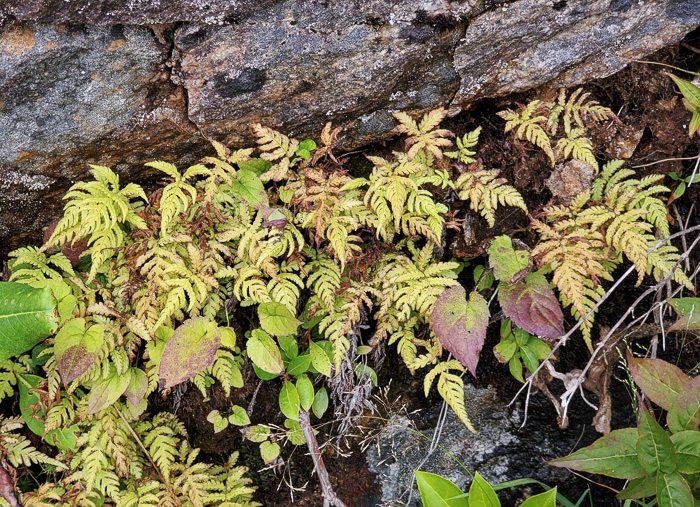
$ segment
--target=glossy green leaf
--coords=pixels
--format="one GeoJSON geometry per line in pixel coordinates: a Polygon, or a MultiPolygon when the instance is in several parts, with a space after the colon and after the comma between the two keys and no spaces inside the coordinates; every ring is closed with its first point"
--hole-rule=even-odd
{"type": "Polygon", "coordinates": [[[494,352],[498,361],[502,363],[505,363],[511,360],[513,356],[518,349],[518,347],[514,339],[507,339],[502,341],[494,347],[494,352]]]}
{"type": "Polygon", "coordinates": [[[650,476],[655,475],[659,471],[663,473],[671,473],[676,469],[677,461],[675,449],[668,434],[654,419],[648,411],[644,410],[640,415],[639,432],[640,437],[637,443],[637,449],[638,459],[644,471],[650,476]]]}
{"type": "Polygon", "coordinates": [[[326,353],[322,348],[312,341],[310,339],[309,344],[309,350],[313,367],[320,373],[326,376],[330,377],[331,373],[331,361],[326,353]]]}
{"type": "Polygon", "coordinates": [[[213,363],[220,345],[222,335],[216,323],[204,317],[196,317],[187,320],[175,330],[170,340],[166,343],[159,367],[160,389],[165,389],[181,383],[194,377],[203,371],[213,363]]]}
{"type": "Polygon", "coordinates": [[[523,367],[522,363],[520,359],[520,354],[519,354],[508,362],[509,368],[510,373],[514,378],[524,384],[523,371],[523,367]]]}
{"type": "Polygon", "coordinates": [[[119,376],[114,365],[110,363],[110,372],[108,377],[100,381],[93,386],[88,397],[88,414],[94,414],[114,404],[127,389],[131,378],[131,373],[119,376]]]}
{"type": "Polygon", "coordinates": [[[679,432],[674,434],[670,437],[675,449],[677,457],[677,472],[688,474],[700,473],[700,431],[687,430],[679,432]]]}
{"type": "Polygon", "coordinates": [[[329,397],[327,391],[325,387],[321,387],[315,394],[312,405],[312,410],[314,414],[317,418],[321,419],[325,413],[328,407],[329,403],[329,397]]]}
{"type": "Polygon", "coordinates": [[[579,450],[565,457],[547,462],[554,466],[607,475],[612,477],[630,479],[644,477],[645,474],[637,458],[636,444],[639,439],[639,432],[637,428],[627,428],[613,431],[609,434],[599,439],[589,446],[579,450]]]}
{"type": "Polygon", "coordinates": [[[651,401],[666,410],[670,410],[682,388],[690,379],[681,369],[665,361],[658,359],[637,359],[627,352],[627,361],[630,372],[634,381],[651,401]]]}
{"type": "Polygon", "coordinates": [[[276,443],[268,441],[261,442],[260,449],[261,456],[265,464],[269,464],[275,461],[279,457],[280,451],[280,446],[276,443]]]}
{"type": "Polygon", "coordinates": [[[231,194],[245,201],[256,209],[260,209],[269,205],[269,201],[262,182],[254,171],[246,169],[242,169],[237,172],[237,177],[232,181],[231,190],[231,194]]]}
{"type": "Polygon", "coordinates": [[[286,435],[290,442],[295,445],[302,445],[307,444],[302,430],[298,422],[290,419],[286,419],[284,424],[287,429],[286,435]]]}
{"type": "Polygon", "coordinates": [[[674,433],[686,430],[700,430],[700,376],[696,376],[688,382],[684,384],[680,391],[667,415],[667,423],[670,430],[674,433]]]}
{"type": "Polygon", "coordinates": [[[527,275],[526,279],[513,285],[503,282],[499,283],[499,291],[498,298],[505,315],[510,318],[515,325],[534,335],[550,338],[558,338],[564,334],[563,319],[563,313],[558,300],[545,277],[539,271],[527,275]]]}
{"type": "Polygon", "coordinates": [[[228,417],[228,421],[232,424],[238,426],[246,426],[250,424],[250,420],[246,410],[242,406],[234,405],[232,409],[232,414],[228,417]]]}
{"type": "Polygon", "coordinates": [[[296,386],[290,381],[285,381],[280,391],[279,398],[279,406],[283,414],[290,419],[298,421],[299,417],[300,403],[300,398],[296,386]]]}
{"type": "Polygon", "coordinates": [[[288,336],[296,334],[300,321],[294,317],[286,306],[280,303],[274,302],[259,304],[258,311],[261,327],[269,334],[275,336],[288,336]]]}
{"type": "Polygon", "coordinates": [[[268,373],[278,375],[284,373],[284,366],[279,349],[273,339],[266,333],[260,329],[254,329],[247,343],[247,351],[248,355],[255,365],[262,370],[268,373]]]}
{"type": "Polygon", "coordinates": [[[557,491],[557,486],[547,491],[531,497],[524,501],[519,507],[556,507],[557,491]]]}
{"type": "Polygon", "coordinates": [[[299,355],[297,338],[294,336],[281,336],[277,338],[277,339],[281,349],[282,349],[287,357],[291,360],[299,355]]]}
{"type": "Polygon", "coordinates": [[[687,482],[678,472],[667,474],[659,473],[657,477],[657,495],[658,507],[692,507],[694,503],[693,495],[687,482]]]}
{"type": "Polygon", "coordinates": [[[500,502],[492,486],[477,472],[474,476],[474,478],[469,490],[469,507],[500,507],[500,502]]]}
{"type": "Polygon", "coordinates": [[[478,292],[471,292],[467,303],[465,289],[459,284],[446,289],[435,303],[431,317],[433,329],[441,344],[475,376],[480,353],[486,336],[489,315],[488,304],[478,292]]]}
{"type": "Polygon", "coordinates": [[[131,376],[129,385],[124,394],[128,400],[134,407],[138,407],[145,395],[148,389],[148,378],[144,371],[138,368],[130,368],[130,374],[131,376]]]}
{"type": "Polygon", "coordinates": [[[489,248],[489,264],[493,271],[495,278],[502,281],[510,282],[514,275],[528,266],[529,258],[529,252],[525,250],[516,250],[513,245],[511,238],[507,236],[499,236],[494,239],[489,248]]]}
{"type": "Polygon", "coordinates": [[[288,364],[287,371],[289,375],[297,376],[302,374],[308,371],[311,364],[312,359],[310,354],[305,354],[296,357],[288,364]]]}
{"type": "Polygon", "coordinates": [[[86,329],[86,321],[82,318],[74,318],[65,323],[56,335],[54,345],[54,352],[58,370],[65,385],[67,385],[87,371],[97,358],[104,340],[104,330],[102,326],[95,324],[86,329]]]}
{"type": "Polygon", "coordinates": [[[314,397],[314,389],[313,385],[311,381],[307,375],[303,375],[298,378],[296,385],[299,396],[300,402],[302,409],[308,412],[311,408],[313,403],[314,397]]]}
{"type": "Polygon", "coordinates": [[[48,286],[40,289],[19,283],[9,282],[0,282],[0,360],[4,360],[27,351],[55,332],[60,322],[56,308],[57,302],[48,286]]]}
{"type": "Polygon", "coordinates": [[[459,487],[458,487],[451,481],[438,475],[426,472],[418,471],[414,471],[417,483],[421,496],[421,500],[424,507],[471,507],[466,497],[459,487]]]}

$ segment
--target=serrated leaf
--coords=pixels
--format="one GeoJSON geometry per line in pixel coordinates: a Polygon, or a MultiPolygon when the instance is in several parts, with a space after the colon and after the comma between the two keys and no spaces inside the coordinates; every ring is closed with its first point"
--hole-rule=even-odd
{"type": "Polygon", "coordinates": [[[244,200],[254,208],[259,209],[269,206],[269,201],[262,182],[258,176],[253,170],[242,169],[237,172],[237,177],[232,181],[230,193],[234,196],[244,200]]]}
{"type": "Polygon", "coordinates": [[[628,350],[627,355],[628,366],[633,380],[650,400],[665,410],[671,410],[676,399],[682,388],[690,379],[681,369],[665,361],[658,359],[641,359],[633,357],[628,350]]]}
{"type": "Polygon", "coordinates": [[[273,339],[261,329],[254,329],[247,343],[247,351],[248,355],[255,365],[262,370],[270,374],[279,375],[284,373],[284,366],[279,349],[273,339]]]}
{"type": "Polygon", "coordinates": [[[159,388],[164,389],[171,387],[194,377],[203,371],[214,362],[221,340],[221,333],[216,323],[204,317],[197,317],[187,320],[177,328],[166,344],[161,358],[159,370],[160,383],[159,388]]]}
{"type": "Polygon", "coordinates": [[[260,320],[261,327],[268,333],[274,336],[288,336],[296,334],[300,321],[294,317],[286,306],[280,303],[274,302],[269,302],[258,305],[258,313],[260,320]]]}
{"type": "Polygon", "coordinates": [[[475,376],[480,353],[485,339],[489,315],[488,304],[478,292],[471,292],[467,303],[465,289],[459,284],[446,289],[435,303],[431,317],[431,320],[435,334],[444,348],[450,352],[475,376]]]}
{"type": "Polygon", "coordinates": [[[309,344],[309,348],[311,359],[312,364],[315,369],[320,373],[326,376],[330,377],[331,373],[331,361],[326,353],[322,348],[312,341],[310,339],[309,344]]]}
{"type": "Polygon", "coordinates": [[[110,372],[107,378],[100,381],[93,386],[88,397],[88,414],[92,415],[114,404],[127,389],[131,378],[131,374],[125,375],[119,375],[114,365],[110,363],[110,372]]]}
{"type": "Polygon", "coordinates": [[[130,368],[130,374],[131,376],[128,388],[124,393],[129,402],[135,407],[138,407],[145,395],[148,389],[148,378],[145,372],[138,368],[130,368]]]}
{"type": "Polygon", "coordinates": [[[56,311],[57,302],[48,287],[38,289],[24,284],[11,282],[0,282],[0,360],[4,360],[29,350],[34,346],[55,332],[59,323],[58,315],[56,311]]]}
{"type": "Polygon", "coordinates": [[[416,481],[420,492],[423,505],[427,507],[469,507],[469,502],[463,492],[450,480],[438,475],[426,472],[418,471],[413,471],[416,477],[416,481]]]}
{"type": "Polygon", "coordinates": [[[556,507],[557,491],[557,486],[547,491],[531,497],[524,501],[519,507],[556,507]]]}
{"type": "Polygon", "coordinates": [[[95,324],[86,329],[86,321],[82,317],[67,321],[55,336],[54,351],[58,370],[65,385],[67,385],[87,371],[97,358],[104,339],[104,329],[99,325],[95,324]]]}
{"type": "Polygon", "coordinates": [[[659,507],[692,507],[694,503],[693,495],[687,482],[678,472],[668,474],[659,473],[657,476],[657,499],[659,507]]]}
{"type": "Polygon", "coordinates": [[[527,275],[526,279],[513,285],[503,282],[499,283],[499,291],[498,298],[504,312],[517,326],[534,335],[550,338],[558,338],[565,333],[563,326],[563,313],[557,298],[545,277],[541,273],[535,272],[527,275]]]}
{"type": "Polygon", "coordinates": [[[637,458],[637,452],[636,445],[639,438],[639,431],[635,428],[627,428],[613,431],[609,434],[599,439],[589,446],[579,450],[565,457],[547,462],[553,466],[606,475],[613,477],[628,479],[640,478],[646,475],[637,458]]]}
{"type": "Polygon", "coordinates": [[[299,417],[300,401],[299,395],[296,386],[290,381],[285,381],[281,389],[279,396],[279,405],[283,414],[290,419],[298,421],[299,417]]]}
{"type": "Polygon", "coordinates": [[[687,431],[682,431],[672,435],[670,438],[675,448],[678,462],[677,467],[677,472],[689,474],[700,473],[700,431],[689,430],[687,431]]]}
{"type": "Polygon", "coordinates": [[[674,433],[686,430],[700,430],[700,376],[696,376],[687,383],[683,385],[679,394],[675,399],[673,404],[667,415],[667,423],[670,430],[674,433]]]}
{"type": "Polygon", "coordinates": [[[280,451],[280,446],[276,443],[268,441],[263,441],[260,446],[260,452],[265,464],[269,464],[275,461],[279,457],[280,451]]]}
{"type": "Polygon", "coordinates": [[[234,405],[232,409],[232,414],[228,417],[228,421],[232,424],[238,426],[246,426],[250,424],[250,420],[246,410],[240,406],[234,405]]]}
{"type": "Polygon", "coordinates": [[[303,432],[298,422],[290,419],[286,419],[284,424],[287,429],[286,435],[290,442],[295,445],[304,445],[306,442],[303,432]]]}
{"type": "Polygon", "coordinates": [[[675,449],[669,436],[645,409],[640,415],[639,432],[640,437],[637,443],[637,452],[639,461],[646,474],[651,476],[656,474],[657,472],[670,473],[676,469],[677,461],[675,449]]]}
{"type": "Polygon", "coordinates": [[[307,375],[303,375],[297,379],[296,386],[298,393],[302,409],[308,412],[311,408],[314,400],[314,390],[313,385],[311,381],[307,375]]]}
{"type": "Polygon", "coordinates": [[[509,282],[513,277],[517,273],[528,266],[529,258],[529,252],[525,250],[516,250],[513,246],[511,238],[507,236],[499,236],[494,239],[489,248],[489,264],[493,271],[495,278],[502,281],[509,282]]]}
{"type": "Polygon", "coordinates": [[[329,403],[329,397],[327,391],[325,387],[321,387],[315,394],[312,405],[312,410],[314,414],[317,418],[321,419],[325,413],[328,407],[329,403]]]}
{"type": "Polygon", "coordinates": [[[486,507],[500,507],[500,502],[492,486],[477,472],[474,476],[474,479],[469,490],[469,506],[476,505],[486,507]]]}

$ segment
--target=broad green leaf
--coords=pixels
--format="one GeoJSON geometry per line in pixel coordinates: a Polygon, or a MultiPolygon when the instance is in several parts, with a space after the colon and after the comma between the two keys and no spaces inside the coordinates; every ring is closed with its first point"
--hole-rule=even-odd
{"type": "Polygon", "coordinates": [[[494,353],[498,361],[502,363],[505,363],[511,360],[516,351],[517,351],[518,347],[514,339],[509,339],[502,341],[494,347],[494,353]]]}
{"type": "Polygon", "coordinates": [[[535,353],[527,346],[523,346],[525,347],[521,347],[521,357],[523,362],[530,372],[534,372],[539,365],[539,361],[535,353]]]}
{"type": "Polygon", "coordinates": [[[57,447],[59,449],[64,451],[69,450],[75,452],[77,451],[77,439],[80,429],[78,425],[73,425],[66,428],[59,428],[48,432],[44,438],[46,442],[57,447]]]}
{"type": "Polygon", "coordinates": [[[168,388],[195,377],[213,363],[220,345],[222,335],[216,323],[204,317],[196,317],[187,320],[177,328],[166,344],[160,362],[159,373],[160,381],[159,385],[160,389],[168,388]]]}
{"type": "Polygon", "coordinates": [[[668,433],[656,422],[648,411],[644,410],[640,415],[639,432],[640,437],[637,443],[637,449],[638,459],[642,467],[647,475],[653,476],[659,471],[663,473],[671,473],[676,469],[677,461],[675,449],[668,433]]]}
{"type": "Polygon", "coordinates": [[[539,360],[544,360],[548,356],[551,351],[550,347],[546,343],[539,339],[534,337],[531,337],[527,345],[528,348],[533,351],[536,356],[539,360]]]}
{"type": "Polygon", "coordinates": [[[295,357],[289,364],[287,368],[288,374],[296,376],[300,375],[308,371],[311,364],[312,359],[310,354],[305,354],[295,357]]]}
{"type": "Polygon", "coordinates": [[[220,346],[227,349],[232,350],[236,349],[236,336],[235,332],[232,328],[228,327],[219,327],[221,334],[221,342],[220,346]]]}
{"type": "MultiPolygon", "coordinates": [[[[689,110],[694,111],[700,109],[700,88],[699,88],[691,82],[679,78],[672,74],[668,73],[666,74],[673,79],[683,96],[689,102],[686,106],[689,110]]],[[[691,136],[692,138],[692,131],[691,136]]]]}
{"type": "Polygon", "coordinates": [[[287,429],[286,435],[290,442],[295,445],[302,445],[307,444],[302,430],[298,422],[290,419],[286,419],[284,424],[287,429]]]}
{"type": "Polygon", "coordinates": [[[275,374],[266,372],[257,367],[254,363],[252,366],[257,377],[263,380],[270,380],[279,377],[279,374],[275,374]]]}
{"type": "Polygon", "coordinates": [[[108,377],[100,381],[93,386],[88,397],[88,414],[94,414],[114,404],[125,391],[128,387],[131,377],[130,373],[122,376],[118,375],[117,371],[114,365],[110,363],[110,373],[108,377]]]}
{"type": "Polygon", "coordinates": [[[258,158],[254,158],[250,160],[238,162],[239,169],[245,171],[249,171],[258,176],[268,171],[272,167],[272,163],[266,160],[258,158]]]}
{"type": "Polygon", "coordinates": [[[232,424],[238,426],[246,426],[250,424],[250,420],[246,410],[242,406],[234,405],[232,409],[232,414],[228,417],[228,421],[232,424]]]}
{"type": "Polygon", "coordinates": [[[693,495],[687,482],[678,472],[667,474],[659,473],[657,476],[657,499],[659,507],[692,507],[694,503],[693,495]]]}
{"type": "Polygon", "coordinates": [[[556,507],[557,491],[557,486],[547,491],[529,498],[522,503],[519,507],[556,507]]]}
{"type": "Polygon", "coordinates": [[[297,421],[299,417],[300,401],[299,395],[296,386],[290,381],[285,381],[281,389],[279,396],[279,405],[283,414],[290,419],[297,421]]]}
{"type": "Polygon", "coordinates": [[[331,362],[325,351],[313,341],[309,340],[309,350],[313,367],[320,373],[326,376],[330,377],[331,373],[331,362]]]}
{"type": "Polygon", "coordinates": [[[492,486],[477,472],[474,476],[474,479],[469,490],[469,507],[500,507],[500,502],[492,486]]]}
{"type": "Polygon", "coordinates": [[[237,177],[232,181],[231,190],[232,195],[244,200],[254,208],[258,209],[269,206],[269,201],[262,182],[254,171],[246,169],[242,169],[237,172],[237,177]]]}
{"type": "Polygon", "coordinates": [[[273,302],[259,304],[258,311],[261,327],[268,333],[274,336],[288,336],[296,334],[300,321],[294,317],[284,304],[273,302]]]}
{"type": "Polygon", "coordinates": [[[700,431],[687,430],[689,431],[682,431],[671,436],[671,440],[675,448],[678,462],[677,467],[677,472],[689,474],[700,473],[700,431]]]}
{"type": "Polygon", "coordinates": [[[86,329],[86,321],[82,317],[67,321],[55,336],[54,351],[58,370],[65,385],[67,385],[87,371],[97,358],[104,341],[104,330],[102,326],[95,324],[86,329]]]}
{"type": "Polygon", "coordinates": [[[563,325],[563,313],[558,300],[545,277],[539,271],[527,275],[526,279],[513,285],[503,282],[499,283],[499,291],[498,298],[505,315],[511,319],[515,325],[536,336],[541,336],[549,338],[558,338],[565,333],[563,325]]]}
{"type": "Polygon", "coordinates": [[[416,477],[416,481],[421,495],[421,499],[424,507],[470,507],[470,504],[461,489],[455,485],[452,481],[438,475],[426,472],[418,471],[413,471],[416,477]]]}
{"type": "Polygon", "coordinates": [[[510,282],[514,275],[528,266],[529,258],[529,252],[525,250],[516,250],[513,246],[511,238],[507,236],[499,236],[494,239],[489,248],[489,264],[493,271],[495,278],[501,281],[510,282]]]}
{"type": "Polygon", "coordinates": [[[619,499],[635,499],[656,496],[656,489],[657,485],[656,476],[642,478],[632,479],[627,487],[616,496],[619,499]]]}
{"type": "Polygon", "coordinates": [[[633,357],[628,350],[627,355],[628,366],[634,381],[648,398],[663,409],[668,410],[672,408],[676,398],[680,392],[683,385],[691,379],[678,367],[660,359],[641,359],[633,357]]]}
{"type": "Polygon", "coordinates": [[[248,355],[255,365],[262,370],[270,374],[281,375],[284,371],[284,366],[279,349],[273,339],[266,333],[260,329],[254,329],[247,343],[247,351],[248,355]]]}
{"type": "Polygon", "coordinates": [[[361,345],[357,347],[357,354],[360,355],[366,355],[373,351],[373,347],[365,345],[361,345]]]}
{"type": "Polygon", "coordinates": [[[514,378],[524,384],[523,371],[523,367],[522,363],[520,359],[520,354],[519,354],[508,362],[509,368],[510,373],[514,378]]]}
{"type": "Polygon", "coordinates": [[[131,377],[128,387],[124,393],[129,402],[135,407],[139,405],[143,399],[148,389],[148,378],[144,371],[138,368],[130,368],[130,373],[131,377]]]}
{"type": "Polygon", "coordinates": [[[480,353],[486,336],[489,315],[488,304],[478,292],[471,292],[467,303],[465,289],[459,284],[446,289],[435,303],[431,317],[433,329],[441,344],[475,376],[480,353]]]}
{"type": "Polygon", "coordinates": [[[682,386],[680,391],[667,415],[667,423],[670,430],[674,433],[686,430],[696,430],[700,431],[700,376],[696,376],[688,382],[682,386]]]}
{"type": "Polygon", "coordinates": [[[680,316],[676,322],[675,322],[668,328],[667,332],[676,331],[696,331],[700,329],[700,308],[698,311],[691,314],[685,315],[680,316]]]}
{"type": "MultiPolygon", "coordinates": [[[[696,330],[700,329],[700,298],[694,298],[689,297],[685,298],[676,298],[668,300],[669,304],[673,307],[680,316],[678,320],[669,327],[668,331],[681,331],[696,330]]],[[[700,120],[700,111],[694,117],[697,115],[700,120]]],[[[685,181],[681,184],[685,185],[685,181]]]]}
{"type": "Polygon", "coordinates": [[[59,317],[56,309],[57,303],[48,286],[40,289],[19,283],[9,282],[0,282],[0,360],[4,360],[29,350],[34,346],[55,332],[59,323],[59,317]]]}
{"type": "Polygon", "coordinates": [[[672,306],[679,315],[689,315],[696,312],[700,312],[700,298],[684,297],[686,298],[672,298],[667,300],[668,304],[672,306]]]}
{"type": "Polygon", "coordinates": [[[212,410],[207,416],[207,421],[214,425],[214,433],[218,433],[224,430],[228,427],[229,422],[220,414],[218,410],[212,410]]]}
{"type": "Polygon", "coordinates": [[[376,387],[378,384],[378,378],[376,372],[370,367],[366,365],[361,363],[355,364],[353,369],[358,379],[362,379],[363,375],[369,376],[373,383],[376,387]]]}
{"type": "Polygon", "coordinates": [[[494,284],[495,278],[493,274],[493,271],[489,269],[487,273],[484,276],[484,272],[487,268],[483,265],[477,265],[474,269],[473,276],[474,282],[478,284],[475,289],[476,291],[480,291],[491,288],[494,284]]]}
{"type": "Polygon", "coordinates": [[[690,137],[692,137],[694,133],[700,131],[700,109],[696,109],[693,113],[689,126],[689,131],[690,137]]]}
{"type": "Polygon", "coordinates": [[[303,375],[298,378],[296,383],[296,387],[299,395],[300,403],[302,409],[308,412],[311,408],[313,403],[314,397],[314,389],[313,385],[311,381],[307,375],[303,375]]]}
{"type": "Polygon", "coordinates": [[[627,428],[613,431],[609,434],[599,439],[589,446],[579,450],[565,457],[547,462],[554,466],[605,475],[618,478],[630,479],[644,477],[645,473],[638,462],[636,445],[639,438],[639,432],[637,428],[627,428]]]}
{"type": "Polygon", "coordinates": [[[279,457],[280,451],[280,446],[276,443],[268,441],[263,441],[260,446],[260,452],[265,464],[269,464],[275,461],[279,457]]]}
{"type": "Polygon", "coordinates": [[[277,339],[281,348],[285,353],[286,356],[291,360],[298,356],[298,347],[297,338],[294,336],[279,336],[277,339]]]}
{"type": "Polygon", "coordinates": [[[271,430],[266,427],[258,425],[253,426],[249,426],[245,428],[245,438],[255,443],[259,443],[264,441],[271,436],[271,430]]]}
{"type": "Polygon", "coordinates": [[[312,410],[315,416],[320,419],[322,418],[328,407],[329,403],[329,397],[327,391],[325,387],[321,387],[316,393],[313,400],[312,406],[312,410]]]}

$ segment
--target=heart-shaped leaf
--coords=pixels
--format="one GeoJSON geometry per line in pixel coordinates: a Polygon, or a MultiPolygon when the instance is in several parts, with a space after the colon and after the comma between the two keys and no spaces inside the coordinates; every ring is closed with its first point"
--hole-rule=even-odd
{"type": "Polygon", "coordinates": [[[484,298],[477,292],[471,292],[467,303],[465,290],[460,284],[446,289],[435,303],[431,318],[434,331],[444,348],[453,354],[472,374],[476,377],[476,368],[486,335],[489,315],[488,305],[484,298]]]}
{"type": "Polygon", "coordinates": [[[232,424],[238,426],[246,426],[250,424],[250,420],[248,415],[246,411],[243,407],[237,405],[233,405],[232,413],[227,420],[232,424]]]}
{"type": "Polygon", "coordinates": [[[258,311],[261,327],[268,333],[274,336],[287,336],[296,334],[300,321],[294,317],[286,306],[280,303],[274,302],[269,302],[258,305],[258,311]]]}
{"type": "Polygon", "coordinates": [[[511,238],[507,236],[499,236],[494,239],[489,248],[489,264],[493,270],[495,278],[502,281],[510,282],[514,275],[528,266],[529,258],[529,252],[525,250],[516,250],[513,246],[511,238]]]}
{"type": "Polygon", "coordinates": [[[545,277],[541,273],[535,272],[527,275],[526,279],[511,286],[504,282],[499,283],[499,301],[505,314],[519,327],[534,335],[550,338],[558,338],[564,334],[563,321],[563,313],[557,298],[545,277]]]}
{"type": "Polygon", "coordinates": [[[279,456],[280,452],[280,446],[276,443],[266,441],[261,443],[260,448],[260,452],[265,464],[269,464],[276,460],[279,456]]]}
{"type": "Polygon", "coordinates": [[[235,197],[242,199],[255,208],[259,209],[269,206],[269,201],[262,182],[254,171],[247,169],[242,169],[237,172],[237,177],[232,181],[231,192],[235,197]]]}
{"type": "Polygon", "coordinates": [[[221,333],[216,323],[204,317],[197,317],[188,320],[178,327],[166,344],[161,358],[159,370],[160,383],[159,388],[164,389],[171,387],[194,377],[213,363],[221,341],[221,333]]]}
{"type": "Polygon", "coordinates": [[[86,321],[82,318],[68,320],[55,336],[54,351],[58,370],[65,385],[67,385],[87,371],[97,358],[100,349],[104,340],[104,329],[99,325],[95,324],[86,329],[86,321]]]}

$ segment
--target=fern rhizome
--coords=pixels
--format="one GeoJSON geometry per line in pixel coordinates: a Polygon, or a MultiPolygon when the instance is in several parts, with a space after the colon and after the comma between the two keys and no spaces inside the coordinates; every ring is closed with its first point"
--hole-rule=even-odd
{"type": "MultiPolygon", "coordinates": [[[[102,497],[118,505],[251,505],[251,486],[234,454],[222,465],[200,463],[181,422],[172,414],[148,412],[147,398],[158,390],[188,379],[206,396],[215,381],[227,395],[244,384],[242,372],[247,356],[263,379],[285,376],[279,405],[287,418],[288,440],[298,442],[299,424],[288,404],[310,411],[301,397],[303,371],[323,377],[337,403],[336,416],[341,417],[349,379],[371,372],[360,356],[384,343],[393,345],[411,373],[426,368],[425,395],[433,386],[472,432],[463,397],[464,364],[447,356],[430,320],[438,298],[457,281],[465,262],[443,258],[448,200],[460,200],[492,228],[501,205],[529,212],[520,193],[475,157],[480,128],[455,140],[457,151],[447,151],[455,134],[439,127],[447,112],[437,109],[417,121],[402,112],[396,115],[407,149],[385,157],[369,156],[373,169],[367,178],[352,178],[333,155],[338,130],[326,125],[319,148],[310,140],[300,142],[259,124],[250,127],[258,146],[233,151],[213,140],[216,154],[183,171],[163,161],[146,164],[166,176],[167,184],[149,196],[136,184],[121,186],[117,175],[107,167],[92,166],[93,181],[76,183],[66,196],[65,214],[42,249],[26,247],[11,253],[12,281],[51,288],[59,303],[62,326],[41,352],[43,374],[32,387],[43,417],[44,432],[70,432],[75,436],[54,459],[34,451],[15,432],[17,420],[7,418],[0,429],[0,451],[14,464],[40,462],[70,469],[25,498],[25,505],[81,502],[102,497]],[[167,347],[184,341],[207,356],[196,370],[183,373],[167,347]],[[288,376],[299,377],[292,396],[288,376]],[[250,307],[257,307],[261,328],[257,326],[250,307]]],[[[604,292],[603,284],[625,258],[635,264],[640,282],[646,272],[659,279],[670,275],[680,255],[670,243],[649,253],[656,241],[652,229],[669,234],[659,175],[637,179],[617,161],[606,164],[591,190],[577,197],[570,206],[550,206],[531,225],[542,236],[531,257],[552,274],[551,283],[576,318],[587,315],[604,292]]],[[[573,156],[597,166],[584,126],[615,116],[577,91],[567,100],[563,91],[555,103],[532,102],[519,112],[503,111],[507,130],[543,148],[551,160],[573,156]]],[[[33,362],[26,356],[0,363],[0,399],[13,393],[33,362]]],[[[590,348],[592,315],[583,324],[583,337],[590,348]]],[[[675,270],[675,281],[691,286],[684,274],[675,270]]],[[[259,442],[266,439],[249,428],[247,438],[259,442]]],[[[278,444],[266,441],[267,453],[278,444]]]]}

